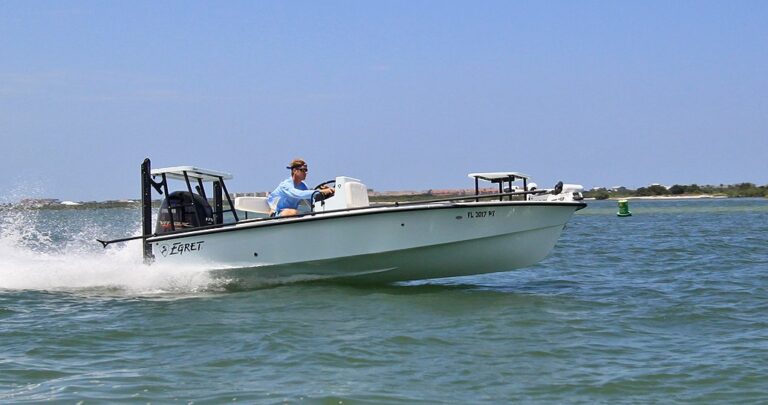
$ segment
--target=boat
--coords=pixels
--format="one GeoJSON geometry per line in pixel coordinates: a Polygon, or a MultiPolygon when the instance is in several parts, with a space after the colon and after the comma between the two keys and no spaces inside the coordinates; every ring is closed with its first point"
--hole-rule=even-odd
{"type": "Polygon", "coordinates": [[[233,199],[224,182],[233,178],[230,173],[191,166],[181,166],[153,169],[148,157],[141,165],[142,200],[142,234],[138,237],[100,241],[104,246],[133,239],[142,239],[144,262],[173,265],[202,265],[214,276],[244,284],[324,280],[352,283],[386,283],[502,272],[530,266],[544,259],[554,247],[566,224],[575,212],[586,207],[579,185],[558,183],[553,189],[539,189],[529,176],[518,172],[485,172],[468,174],[474,181],[474,194],[421,201],[373,204],[369,201],[367,185],[353,177],[339,176],[314,188],[334,187],[335,195],[324,200],[314,199],[297,216],[273,217],[266,197],[241,196],[233,199]],[[156,192],[164,196],[153,227],[153,196],[156,192]],[[184,184],[180,190],[170,191],[170,180],[184,184]],[[479,187],[489,181],[493,191],[479,187]]]}

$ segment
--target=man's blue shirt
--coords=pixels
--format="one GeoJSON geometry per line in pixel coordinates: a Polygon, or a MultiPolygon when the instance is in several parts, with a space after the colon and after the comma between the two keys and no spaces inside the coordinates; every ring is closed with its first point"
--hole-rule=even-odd
{"type": "Polygon", "coordinates": [[[305,183],[301,182],[297,187],[294,183],[291,177],[281,182],[273,192],[269,193],[267,201],[270,206],[278,213],[282,210],[287,208],[298,209],[298,206],[301,200],[311,200],[312,195],[317,191],[313,190],[309,190],[305,183]]]}

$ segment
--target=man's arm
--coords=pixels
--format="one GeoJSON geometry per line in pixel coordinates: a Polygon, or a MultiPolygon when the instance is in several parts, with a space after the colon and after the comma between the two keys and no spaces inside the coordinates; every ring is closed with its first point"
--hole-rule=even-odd
{"type": "Polygon", "coordinates": [[[296,188],[289,185],[283,185],[280,187],[282,195],[288,197],[303,200],[309,200],[316,191],[317,190],[301,190],[296,188]]]}

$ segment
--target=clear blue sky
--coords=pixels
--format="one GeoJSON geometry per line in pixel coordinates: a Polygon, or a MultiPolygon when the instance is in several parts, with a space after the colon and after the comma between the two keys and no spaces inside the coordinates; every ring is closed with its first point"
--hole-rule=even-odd
{"type": "Polygon", "coordinates": [[[230,191],[268,191],[289,174],[283,167],[295,156],[310,161],[310,185],[341,175],[357,177],[376,190],[471,187],[467,172],[509,170],[530,173],[539,184],[549,186],[559,180],[591,186],[670,184],[768,183],[768,1],[207,1],[5,1],[0,4],[0,188],[5,199],[29,195],[75,200],[99,200],[138,197],[138,164],[148,155],[156,166],[195,165],[234,173],[230,191]]]}

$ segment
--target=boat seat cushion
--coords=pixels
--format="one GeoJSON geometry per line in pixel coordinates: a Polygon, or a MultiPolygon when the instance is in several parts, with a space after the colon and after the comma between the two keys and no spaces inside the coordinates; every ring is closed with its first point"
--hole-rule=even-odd
{"type": "Polygon", "coordinates": [[[234,203],[235,209],[241,211],[259,213],[269,215],[271,211],[266,197],[236,197],[234,203]]]}

